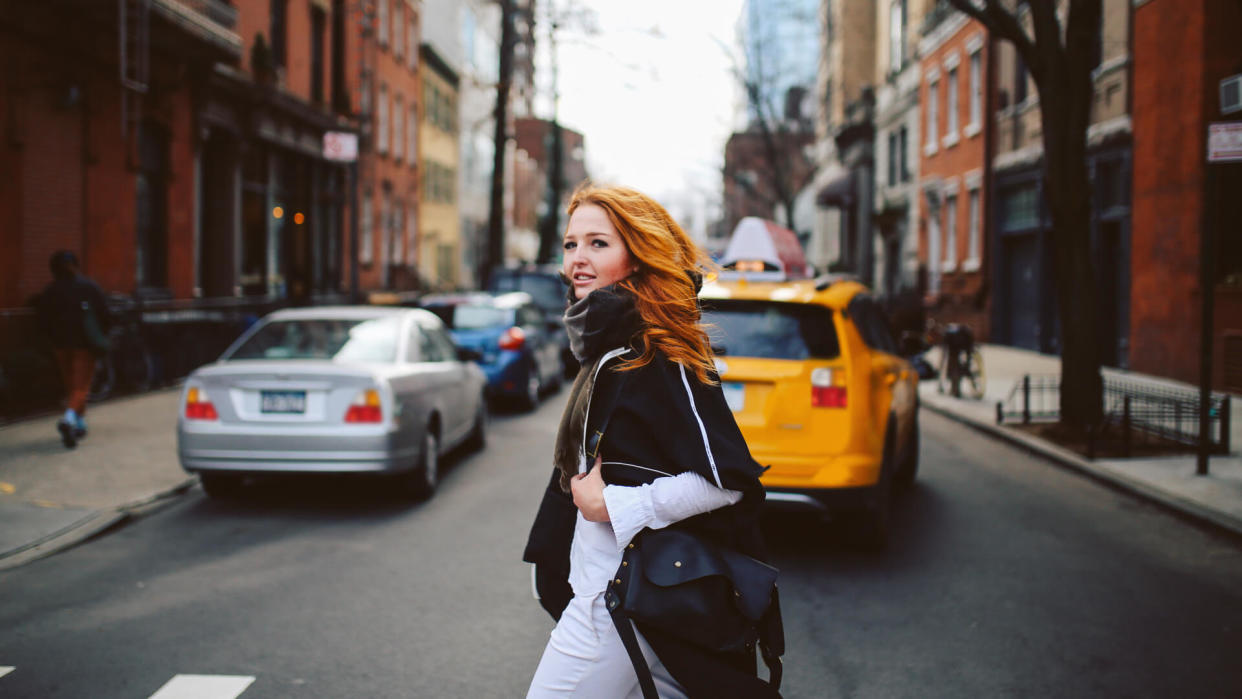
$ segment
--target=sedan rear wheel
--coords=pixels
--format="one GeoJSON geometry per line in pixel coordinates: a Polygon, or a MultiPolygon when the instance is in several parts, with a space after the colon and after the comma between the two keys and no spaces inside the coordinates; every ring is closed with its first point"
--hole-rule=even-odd
{"type": "Polygon", "coordinates": [[[425,433],[418,465],[413,471],[405,476],[407,490],[412,497],[418,500],[425,500],[433,495],[438,483],[438,437],[429,427],[425,433]]]}
{"type": "Polygon", "coordinates": [[[526,391],[521,400],[523,408],[529,411],[534,411],[538,406],[540,401],[541,383],[538,374],[537,367],[532,367],[527,383],[526,391]]]}
{"type": "Polygon", "coordinates": [[[200,481],[204,490],[209,497],[216,498],[224,498],[235,497],[240,493],[244,479],[240,474],[223,473],[199,473],[200,481]]]}
{"type": "Polygon", "coordinates": [[[475,421],[471,432],[466,442],[467,448],[471,451],[481,451],[486,445],[486,435],[488,419],[488,410],[486,397],[484,396],[479,398],[479,404],[476,412],[475,421]]]}

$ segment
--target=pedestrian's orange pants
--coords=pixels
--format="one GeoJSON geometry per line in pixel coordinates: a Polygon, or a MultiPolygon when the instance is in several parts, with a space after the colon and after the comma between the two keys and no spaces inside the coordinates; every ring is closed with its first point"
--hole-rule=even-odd
{"type": "Polygon", "coordinates": [[[66,401],[67,407],[73,410],[80,416],[85,414],[87,398],[93,378],[95,363],[95,356],[88,349],[55,349],[55,356],[67,394],[66,401]]]}

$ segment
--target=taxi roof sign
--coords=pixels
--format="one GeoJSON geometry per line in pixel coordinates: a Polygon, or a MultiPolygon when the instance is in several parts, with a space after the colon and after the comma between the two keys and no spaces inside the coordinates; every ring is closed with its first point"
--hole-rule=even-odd
{"type": "Polygon", "coordinates": [[[723,268],[735,270],[754,280],[764,279],[781,280],[806,278],[808,274],[804,251],[794,232],[771,221],[757,217],[745,217],[736,225],[728,246],[720,261],[723,268]]]}

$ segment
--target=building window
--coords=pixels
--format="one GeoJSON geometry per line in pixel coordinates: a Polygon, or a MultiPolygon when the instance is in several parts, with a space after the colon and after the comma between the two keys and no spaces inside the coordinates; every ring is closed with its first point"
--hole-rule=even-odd
{"type": "Polygon", "coordinates": [[[925,153],[929,155],[933,154],[937,151],[938,137],[938,80],[933,80],[928,82],[928,93],[926,119],[926,142],[925,153]]]}
{"type": "Polygon", "coordinates": [[[389,117],[387,93],[387,89],[385,85],[381,84],[379,90],[376,108],[377,117],[376,122],[376,148],[379,153],[387,153],[389,141],[389,126],[388,121],[389,117]]]}
{"type": "Polygon", "coordinates": [[[345,77],[345,35],[346,17],[345,0],[333,0],[332,11],[331,38],[331,97],[333,110],[338,113],[347,114],[351,111],[345,77]]]}
{"type": "Polygon", "coordinates": [[[404,114],[404,101],[402,95],[398,93],[394,96],[392,106],[392,152],[394,159],[399,162],[404,156],[404,147],[403,142],[404,130],[402,121],[404,114]]]}
{"type": "Polygon", "coordinates": [[[405,219],[406,231],[405,263],[409,266],[413,267],[417,265],[417,255],[416,220],[415,209],[412,204],[407,210],[405,219]]]}
{"type": "Polygon", "coordinates": [[[416,70],[418,65],[418,48],[417,25],[415,18],[415,13],[410,11],[407,25],[407,40],[408,48],[407,53],[409,69],[416,70]]]}
{"type": "Polygon", "coordinates": [[[287,64],[286,42],[287,24],[287,0],[270,0],[270,24],[269,28],[270,38],[270,43],[273,65],[284,68],[287,64]]]}
{"type": "Polygon", "coordinates": [[[944,234],[945,238],[944,259],[943,269],[947,272],[952,271],[956,268],[957,195],[946,196],[945,211],[945,229],[944,234]]]}
{"type": "Polygon", "coordinates": [[[1027,230],[1035,228],[1039,225],[1040,216],[1039,205],[1039,193],[1036,184],[1027,184],[1013,187],[1005,190],[999,198],[1001,206],[1000,227],[1000,232],[1009,232],[1027,230]]]}
{"type": "Polygon", "coordinates": [[[137,277],[138,287],[167,287],[167,267],[168,229],[167,225],[169,169],[168,158],[168,136],[165,130],[157,124],[144,121],[139,128],[139,168],[135,178],[136,205],[135,212],[136,234],[137,277]]]}
{"type": "Polygon", "coordinates": [[[311,14],[312,27],[310,40],[311,55],[310,59],[311,67],[311,99],[314,104],[321,105],[324,100],[324,46],[326,26],[326,15],[320,7],[311,7],[311,14]]]}
{"type": "Polygon", "coordinates": [[[1026,101],[1028,94],[1027,84],[1028,78],[1026,66],[1021,54],[1015,51],[1014,76],[1014,105],[1020,105],[1026,101]]]}
{"type": "Polygon", "coordinates": [[[889,73],[899,72],[905,63],[905,44],[907,15],[906,14],[906,0],[893,0],[890,6],[889,25],[889,73]]]}
{"type": "Polygon", "coordinates": [[[392,240],[391,218],[392,216],[390,194],[386,183],[381,196],[381,202],[379,224],[381,249],[380,264],[384,269],[382,275],[383,283],[386,287],[388,282],[387,273],[387,267],[391,258],[392,240]]]}
{"type": "Polygon", "coordinates": [[[359,96],[360,114],[366,116],[370,116],[372,105],[372,81],[369,72],[364,70],[359,81],[359,96]]]}
{"type": "Polygon", "coordinates": [[[369,190],[363,193],[361,204],[358,259],[361,264],[369,264],[373,261],[374,229],[372,194],[369,190]]]}
{"type": "Polygon", "coordinates": [[[402,265],[405,255],[404,217],[405,207],[404,203],[398,201],[393,208],[392,217],[392,242],[393,248],[389,258],[390,264],[398,266],[402,265]]]}
{"type": "Polygon", "coordinates": [[[898,130],[889,131],[887,142],[888,148],[888,167],[887,182],[889,187],[893,187],[898,183],[899,175],[898,171],[899,167],[899,155],[898,130]]]}
{"type": "Polygon", "coordinates": [[[979,268],[980,256],[980,189],[970,189],[968,202],[969,208],[968,214],[969,220],[968,245],[967,258],[964,263],[964,268],[968,271],[973,271],[979,268]]]}
{"type": "Polygon", "coordinates": [[[972,136],[978,133],[981,128],[982,101],[983,93],[981,53],[977,51],[970,55],[969,75],[970,85],[970,122],[967,128],[972,136]]]}
{"type": "Polygon", "coordinates": [[[415,104],[411,104],[406,124],[407,129],[406,148],[406,159],[408,164],[412,166],[416,163],[417,153],[417,112],[415,104]]]}
{"type": "Polygon", "coordinates": [[[404,0],[396,0],[393,10],[392,25],[392,46],[395,59],[400,63],[403,55],[403,40],[405,33],[404,29],[405,25],[404,19],[403,4],[404,0]]]}
{"type": "Polygon", "coordinates": [[[958,71],[956,67],[948,70],[947,83],[947,92],[945,101],[946,121],[945,146],[957,143],[959,130],[958,71]]]}
{"type": "Polygon", "coordinates": [[[909,182],[912,178],[912,174],[909,167],[908,150],[908,131],[907,126],[902,125],[898,132],[898,145],[900,178],[902,183],[909,182]]]}
{"type": "Polygon", "coordinates": [[[389,25],[389,0],[378,0],[377,19],[377,25],[376,32],[380,45],[387,45],[388,41],[389,25]]]}

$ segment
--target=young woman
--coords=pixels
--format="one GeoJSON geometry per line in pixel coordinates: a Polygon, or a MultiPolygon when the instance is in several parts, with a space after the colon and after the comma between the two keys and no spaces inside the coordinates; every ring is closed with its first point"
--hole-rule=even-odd
{"type": "MultiPolygon", "coordinates": [[[[570,305],[565,315],[572,350],[582,365],[560,425],[554,452],[555,468],[528,541],[524,559],[535,564],[535,584],[543,606],[558,620],[530,685],[528,697],[641,697],[636,673],[604,603],[604,593],[619,566],[627,544],[644,528],[681,527],[753,556],[764,558],[756,517],[763,498],[759,465],[752,459],[720,389],[707,336],[700,327],[697,299],[701,270],[711,263],[661,205],[631,188],[588,186],[576,192],[569,205],[562,272],[570,281],[570,305]],[[654,470],[662,474],[644,485],[617,482],[618,465],[654,470]],[[590,410],[592,398],[610,409],[605,431],[600,429],[603,416],[590,410]],[[605,432],[599,443],[584,444],[583,433],[605,432]]],[[[638,624],[639,644],[662,697],[776,697],[780,695],[757,676],[755,652],[734,655],[712,654],[638,624]]]]}

